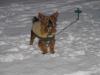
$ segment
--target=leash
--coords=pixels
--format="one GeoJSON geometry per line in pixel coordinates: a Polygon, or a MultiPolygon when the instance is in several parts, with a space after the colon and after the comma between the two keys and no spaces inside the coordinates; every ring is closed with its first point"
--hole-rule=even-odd
{"type": "Polygon", "coordinates": [[[78,19],[76,19],[76,20],[72,22],[67,26],[57,33],[56,35],[58,35],[68,28],[69,27],[78,21],[78,19]]]}
{"type": "Polygon", "coordinates": [[[60,31],[55,35],[58,35],[68,28],[79,20],[80,13],[82,13],[82,11],[78,8],[73,12],[75,12],[77,16],[76,20],[72,22],[61,30],[62,31],[60,31]]]}

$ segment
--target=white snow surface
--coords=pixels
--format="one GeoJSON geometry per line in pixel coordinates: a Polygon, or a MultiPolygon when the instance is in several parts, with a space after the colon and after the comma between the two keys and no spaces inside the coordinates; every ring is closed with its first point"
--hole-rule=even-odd
{"type": "Polygon", "coordinates": [[[5,4],[0,5],[0,75],[100,75],[100,13],[100,1],[98,0],[42,0],[34,0],[35,2],[32,0],[29,0],[29,2],[25,0],[19,1],[15,0],[12,2],[11,0],[10,4],[5,3],[5,4]],[[56,36],[56,44],[55,48],[56,52],[55,54],[49,54],[43,55],[38,47],[37,42],[38,44],[38,39],[35,40],[33,46],[29,46],[30,33],[31,25],[32,25],[31,21],[33,16],[37,15],[37,12],[40,11],[45,14],[50,14],[54,12],[54,9],[58,9],[59,15],[57,25],[57,32],[61,31],[61,30],[72,22],[76,19],[76,15],[74,11],[77,7],[81,9],[83,11],[80,15],[80,20],[78,21],[72,25],[67,29],[60,34],[56,36]]]}

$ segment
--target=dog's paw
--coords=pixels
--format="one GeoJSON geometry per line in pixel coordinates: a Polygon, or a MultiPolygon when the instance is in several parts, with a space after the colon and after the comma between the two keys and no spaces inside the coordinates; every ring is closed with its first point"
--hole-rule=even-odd
{"type": "Polygon", "coordinates": [[[50,51],[51,54],[54,54],[56,52],[54,51],[50,51]]]}
{"type": "Polygon", "coordinates": [[[42,54],[47,54],[49,52],[42,52],[42,54]]]}

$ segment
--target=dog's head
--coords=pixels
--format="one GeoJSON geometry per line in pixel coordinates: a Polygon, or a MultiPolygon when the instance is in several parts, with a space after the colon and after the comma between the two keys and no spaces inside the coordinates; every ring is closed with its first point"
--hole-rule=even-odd
{"type": "Polygon", "coordinates": [[[38,13],[38,16],[39,20],[41,23],[42,30],[43,32],[51,34],[56,32],[56,23],[58,15],[58,12],[56,12],[54,13],[49,16],[47,16],[41,13],[38,13]]]}

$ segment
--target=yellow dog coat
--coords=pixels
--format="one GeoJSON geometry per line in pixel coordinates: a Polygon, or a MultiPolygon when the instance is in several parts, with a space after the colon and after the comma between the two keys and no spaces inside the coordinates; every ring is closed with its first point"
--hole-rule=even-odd
{"type": "Polygon", "coordinates": [[[48,36],[49,33],[45,32],[43,33],[41,30],[42,26],[41,28],[41,22],[37,21],[39,22],[34,22],[32,26],[32,31],[38,36],[42,38],[52,37],[56,34],[54,33],[52,33],[52,34],[48,36]]]}

